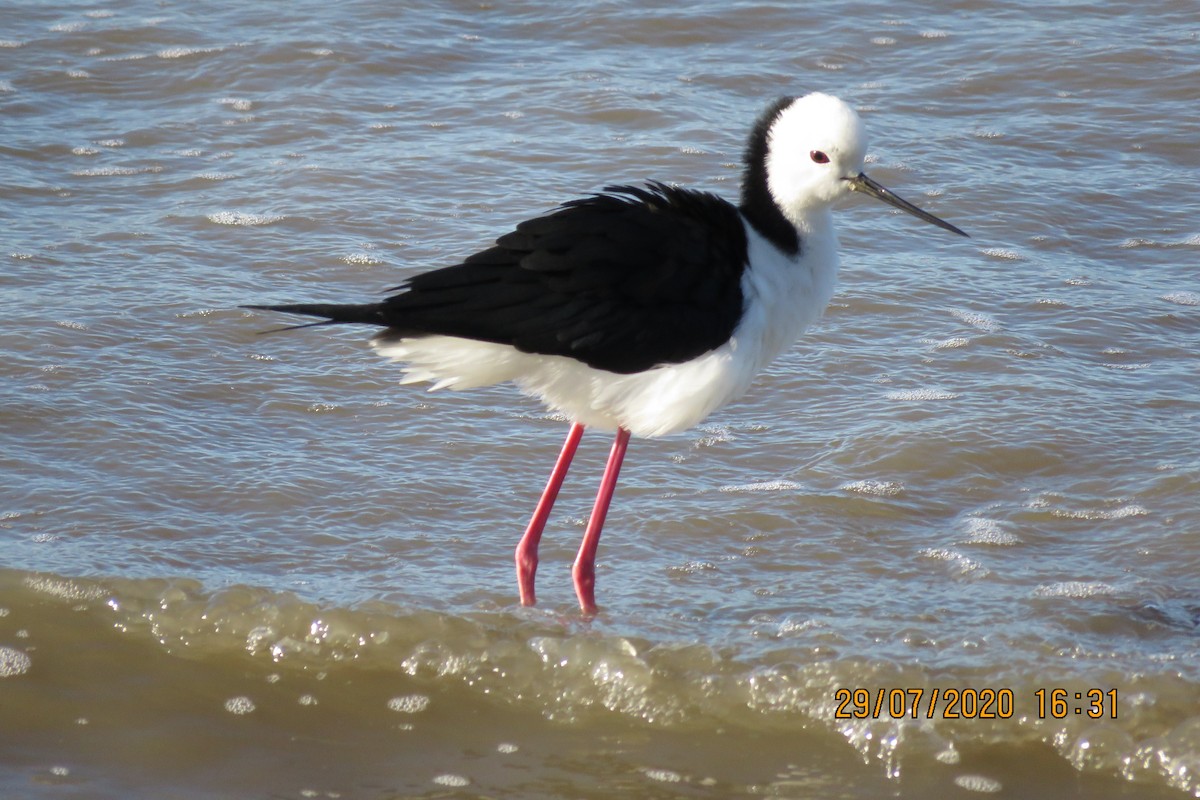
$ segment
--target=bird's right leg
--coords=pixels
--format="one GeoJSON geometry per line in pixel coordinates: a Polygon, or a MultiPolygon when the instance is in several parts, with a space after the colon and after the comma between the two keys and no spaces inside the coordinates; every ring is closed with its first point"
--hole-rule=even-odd
{"type": "Polygon", "coordinates": [[[604,522],[612,499],[631,434],[628,429],[618,428],[592,512],[585,530],[585,534],[572,570],[574,584],[582,613],[591,617],[598,612],[594,597],[595,573],[595,559],[604,522]]]}
{"type": "Polygon", "coordinates": [[[534,585],[538,559],[538,547],[542,533],[584,431],[584,425],[573,422],[550,477],[529,524],[516,549],[515,556],[520,601],[523,606],[533,606],[536,601],[534,585]]]}

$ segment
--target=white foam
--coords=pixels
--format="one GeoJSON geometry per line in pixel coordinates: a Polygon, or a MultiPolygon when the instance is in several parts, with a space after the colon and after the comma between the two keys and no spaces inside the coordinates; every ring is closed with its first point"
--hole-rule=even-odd
{"type": "Polygon", "coordinates": [[[1077,510],[1055,509],[1050,512],[1053,516],[1061,518],[1092,521],[1122,519],[1132,517],[1146,516],[1150,513],[1145,507],[1135,504],[1131,504],[1111,509],[1091,509],[1077,510]]]}
{"type": "Polygon", "coordinates": [[[72,174],[78,177],[112,177],[129,176],[141,174],[150,174],[162,172],[163,168],[159,166],[137,168],[129,167],[106,167],[90,169],[84,169],[73,171],[72,174]]]}
{"type": "Polygon", "coordinates": [[[766,492],[787,491],[799,489],[801,485],[792,481],[782,480],[777,480],[735,485],[722,486],[718,491],[728,493],[745,493],[766,492]]]}
{"type": "Polygon", "coordinates": [[[399,696],[391,698],[387,703],[387,707],[391,710],[401,713],[412,714],[420,713],[426,709],[430,702],[430,698],[426,696],[418,694],[399,696]]]}
{"type": "Polygon", "coordinates": [[[156,54],[159,58],[166,59],[176,59],[196,55],[211,54],[209,53],[220,52],[222,48],[194,48],[179,46],[160,50],[156,54]]]}
{"type": "Polygon", "coordinates": [[[1110,596],[1116,594],[1116,589],[1109,584],[1101,582],[1070,581],[1056,583],[1039,586],[1034,591],[1034,596],[1041,597],[1060,597],[1076,599],[1083,599],[1097,597],[1110,596]]]}
{"type": "Polygon", "coordinates": [[[339,406],[335,404],[323,403],[314,403],[307,408],[307,411],[314,413],[326,413],[337,410],[339,406]]]}
{"type": "Polygon", "coordinates": [[[256,226],[273,224],[286,218],[280,215],[271,215],[255,214],[244,212],[223,211],[207,215],[207,219],[216,224],[235,226],[256,226]]]}
{"type": "Polygon", "coordinates": [[[1186,238],[1175,242],[1167,241],[1158,241],[1151,239],[1137,237],[1127,239],[1118,246],[1124,249],[1129,249],[1141,247],[1160,247],[1193,246],[1200,245],[1200,234],[1194,234],[1186,238]]]}
{"type": "Polygon", "coordinates": [[[679,783],[683,781],[683,776],[680,774],[671,770],[663,769],[652,769],[648,768],[643,771],[647,778],[655,781],[667,783],[679,783]]]}
{"type": "Polygon", "coordinates": [[[928,548],[919,552],[921,556],[952,563],[958,568],[960,574],[965,575],[986,576],[991,572],[980,563],[956,551],[945,548],[928,548]]]}
{"type": "Polygon", "coordinates": [[[384,261],[368,253],[359,252],[346,255],[340,259],[345,263],[355,265],[365,265],[369,266],[380,265],[384,263],[384,261]]]}
{"type": "Polygon", "coordinates": [[[952,748],[950,748],[937,753],[935,757],[936,760],[942,763],[951,765],[960,763],[961,757],[960,752],[952,748]]]}
{"type": "Polygon", "coordinates": [[[239,715],[249,714],[255,710],[255,705],[251,699],[245,696],[238,696],[227,699],[224,705],[225,710],[232,714],[239,715]]]}
{"type": "Polygon", "coordinates": [[[981,251],[983,255],[998,259],[1015,261],[1024,260],[1024,256],[1012,249],[1000,248],[986,248],[981,251]]]}
{"type": "Polygon", "coordinates": [[[1001,330],[1001,326],[995,318],[986,313],[956,309],[952,309],[951,315],[970,326],[985,332],[996,332],[1001,330]]]}
{"type": "Polygon", "coordinates": [[[1188,306],[1195,306],[1200,305],[1200,293],[1189,291],[1178,291],[1174,292],[1170,292],[1161,296],[1162,300],[1179,305],[1188,306]]]}
{"type": "Polygon", "coordinates": [[[897,401],[912,402],[950,400],[955,399],[959,396],[957,393],[927,388],[904,390],[889,392],[885,395],[887,399],[897,401]]]}
{"type": "Polygon", "coordinates": [[[669,570],[675,574],[681,574],[694,575],[701,572],[714,571],[718,568],[714,563],[707,561],[690,560],[680,566],[670,567],[669,570]]]}
{"type": "Polygon", "coordinates": [[[30,658],[25,652],[7,647],[0,647],[0,678],[14,677],[25,673],[31,668],[32,662],[30,658]]]}
{"type": "Polygon", "coordinates": [[[65,600],[80,601],[96,600],[104,596],[105,592],[100,586],[84,586],[68,580],[46,577],[27,577],[24,581],[25,586],[35,591],[65,600]]]}
{"type": "Polygon", "coordinates": [[[963,775],[955,778],[955,784],[968,791],[983,793],[996,793],[1002,790],[1002,785],[999,781],[979,775],[963,775]]]}
{"type": "Polygon", "coordinates": [[[952,337],[944,340],[924,340],[924,343],[929,345],[931,349],[936,350],[956,349],[970,345],[970,340],[965,337],[952,337]]]}
{"type": "Polygon", "coordinates": [[[1002,523],[996,520],[978,517],[971,517],[965,523],[967,538],[964,543],[971,544],[983,544],[1001,546],[1008,546],[1020,543],[1019,537],[1012,533],[1004,530],[1002,523]]]}
{"type": "Polygon", "coordinates": [[[892,497],[902,494],[904,490],[903,484],[893,481],[883,481],[872,479],[864,479],[843,484],[840,488],[844,491],[871,496],[892,497]]]}

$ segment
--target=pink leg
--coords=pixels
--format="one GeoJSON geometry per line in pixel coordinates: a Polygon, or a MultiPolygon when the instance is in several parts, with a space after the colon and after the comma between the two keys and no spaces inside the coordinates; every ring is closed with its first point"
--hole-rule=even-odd
{"type": "Polygon", "coordinates": [[[573,569],[574,584],[581,609],[585,614],[595,614],[597,610],[594,598],[595,572],[595,559],[601,533],[609,506],[614,493],[620,470],[629,442],[630,432],[623,428],[618,428],[601,484],[573,569]]]}
{"type": "Polygon", "coordinates": [[[536,603],[534,587],[536,570],[538,565],[538,548],[541,536],[553,506],[584,431],[584,426],[573,422],[548,482],[529,524],[516,549],[515,558],[521,605],[532,606],[536,603]]]}

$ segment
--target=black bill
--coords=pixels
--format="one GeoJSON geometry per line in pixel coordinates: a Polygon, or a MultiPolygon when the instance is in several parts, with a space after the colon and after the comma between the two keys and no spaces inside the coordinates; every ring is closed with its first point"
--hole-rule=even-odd
{"type": "Polygon", "coordinates": [[[852,190],[864,193],[909,213],[925,221],[951,232],[964,236],[969,236],[965,232],[953,225],[921,209],[900,197],[870,178],[864,172],[855,177],[846,179],[849,183],[852,190]]]}

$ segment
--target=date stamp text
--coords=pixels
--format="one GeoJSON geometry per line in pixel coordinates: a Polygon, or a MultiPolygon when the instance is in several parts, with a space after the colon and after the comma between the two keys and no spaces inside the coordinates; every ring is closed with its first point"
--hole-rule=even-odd
{"type": "Polygon", "coordinates": [[[1009,719],[1016,713],[1035,713],[1039,719],[1063,719],[1073,716],[1084,716],[1094,719],[1118,717],[1118,690],[1093,688],[1076,692],[1063,688],[1039,689],[1020,699],[1031,703],[1030,707],[1018,709],[1018,697],[1011,688],[881,688],[875,689],[842,687],[835,691],[835,719],[877,719],[887,717],[895,719],[1009,719]]]}

